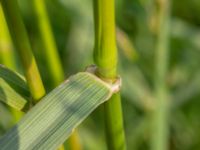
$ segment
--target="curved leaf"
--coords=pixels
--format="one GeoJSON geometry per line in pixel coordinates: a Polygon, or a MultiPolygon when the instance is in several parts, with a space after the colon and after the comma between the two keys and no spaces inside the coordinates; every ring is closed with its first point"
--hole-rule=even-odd
{"type": "Polygon", "coordinates": [[[0,65],[0,101],[1,101],[18,110],[22,110],[26,105],[28,100],[28,98],[30,95],[26,82],[23,77],[13,71],[10,70],[2,65],[0,65]]]}

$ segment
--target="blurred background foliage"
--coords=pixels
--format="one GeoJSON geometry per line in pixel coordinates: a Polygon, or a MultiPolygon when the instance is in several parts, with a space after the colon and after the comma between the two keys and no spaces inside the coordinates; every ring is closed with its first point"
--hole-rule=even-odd
{"type": "MultiPolygon", "coordinates": [[[[149,149],[149,143],[151,138],[151,134],[155,129],[150,129],[151,119],[151,112],[154,106],[153,82],[155,74],[155,63],[157,63],[155,57],[156,34],[158,29],[156,19],[155,6],[153,0],[116,0],[116,15],[117,37],[119,53],[119,71],[123,79],[122,96],[122,100],[124,116],[124,120],[128,149],[135,149],[144,150],[149,149]]],[[[169,146],[171,150],[200,150],[200,121],[199,117],[200,109],[200,73],[199,69],[200,59],[200,0],[172,0],[171,4],[170,43],[170,51],[169,64],[166,81],[169,92],[169,100],[171,104],[169,118],[169,130],[170,134],[169,139],[169,146]]],[[[87,66],[93,63],[94,30],[93,29],[93,15],[92,0],[54,0],[46,0],[50,21],[59,51],[59,55],[64,69],[66,78],[72,74],[83,70],[87,66]]],[[[49,82],[48,69],[36,25],[37,22],[34,17],[30,2],[26,0],[19,0],[22,15],[25,23],[44,84],[48,91],[52,90],[53,85],[49,82]]],[[[80,140],[85,150],[103,150],[107,148],[104,139],[104,133],[103,116],[101,112],[101,108],[99,108],[79,127],[80,140]]],[[[0,103],[0,135],[4,134],[13,124],[13,118],[9,110],[4,104],[0,103]]],[[[15,53],[15,59],[19,73],[22,69],[18,57],[15,53]]]]}

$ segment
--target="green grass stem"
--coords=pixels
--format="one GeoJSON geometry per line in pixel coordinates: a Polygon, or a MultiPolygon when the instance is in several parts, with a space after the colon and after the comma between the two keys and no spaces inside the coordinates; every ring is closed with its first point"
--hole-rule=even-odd
{"type": "MultiPolygon", "coordinates": [[[[0,5],[0,37],[0,55],[1,63],[8,67],[9,68],[13,70],[16,70],[16,64],[14,54],[14,49],[10,35],[7,25],[6,21],[2,7],[1,3],[0,5]]],[[[11,112],[13,116],[13,118],[14,124],[19,121],[23,114],[22,112],[18,111],[13,108],[10,108],[11,112]]]]}
{"type": "MultiPolygon", "coordinates": [[[[38,28],[42,42],[43,48],[43,53],[47,62],[47,66],[49,71],[49,75],[51,80],[53,83],[52,85],[55,87],[61,83],[65,79],[64,76],[64,71],[62,67],[58,52],[58,51],[53,33],[48,15],[46,5],[44,0],[31,0],[35,17],[37,21],[38,28]]],[[[71,150],[81,150],[81,145],[79,141],[79,137],[77,132],[75,131],[70,137],[68,142],[67,143],[69,146],[71,150]]],[[[63,145],[58,149],[60,150],[65,149],[63,145]]]]}
{"type": "Polygon", "coordinates": [[[53,34],[46,8],[45,1],[43,0],[31,0],[33,7],[34,14],[37,21],[38,28],[42,42],[43,48],[43,52],[45,56],[45,60],[47,61],[47,65],[49,72],[49,76],[50,76],[54,86],[56,86],[61,83],[64,79],[64,71],[63,71],[57,48],[53,34]]]}
{"type": "MultiPolygon", "coordinates": [[[[94,11],[95,33],[95,41],[94,56],[94,60],[98,67],[98,75],[102,78],[113,81],[116,78],[117,74],[117,49],[116,44],[115,21],[115,1],[113,0],[94,0],[94,11]]],[[[126,150],[125,133],[124,135],[123,118],[121,104],[120,94],[118,93],[119,94],[114,94],[109,101],[104,104],[106,130],[107,142],[108,149],[113,150],[126,150]]]]}
{"type": "Polygon", "coordinates": [[[0,33],[0,56],[1,62],[11,69],[16,69],[14,54],[13,47],[11,39],[7,25],[3,11],[1,4],[0,6],[0,30],[1,28],[0,33]]]}
{"type": "Polygon", "coordinates": [[[153,115],[152,138],[151,149],[154,150],[166,150],[168,149],[168,145],[169,127],[169,109],[170,102],[168,96],[168,91],[166,83],[166,78],[169,59],[169,35],[170,13],[170,1],[168,0],[156,0],[158,17],[158,36],[156,52],[155,65],[155,78],[154,82],[155,86],[155,100],[156,105],[155,110],[153,115]]]}
{"type": "Polygon", "coordinates": [[[28,85],[29,85],[30,91],[32,95],[35,102],[36,102],[42,97],[45,95],[45,90],[39,73],[35,59],[33,55],[29,40],[26,31],[22,18],[20,14],[19,7],[17,1],[18,0],[1,0],[1,1],[6,18],[9,28],[10,29],[12,38],[14,42],[15,46],[18,51],[19,55],[21,59],[28,85]]]}

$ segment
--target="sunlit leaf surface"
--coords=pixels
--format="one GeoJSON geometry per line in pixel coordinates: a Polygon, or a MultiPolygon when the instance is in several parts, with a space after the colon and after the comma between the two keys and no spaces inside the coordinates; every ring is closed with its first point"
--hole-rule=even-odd
{"type": "Polygon", "coordinates": [[[98,106],[102,103],[106,101],[111,95],[111,91],[109,87],[95,76],[89,73],[79,73],[73,76],[72,76],[66,81],[47,95],[27,113],[21,121],[9,131],[6,135],[1,138],[0,142],[0,146],[2,150],[30,150],[34,149],[41,150],[47,149],[48,150],[54,150],[66,140],[77,126],[98,106]]]}

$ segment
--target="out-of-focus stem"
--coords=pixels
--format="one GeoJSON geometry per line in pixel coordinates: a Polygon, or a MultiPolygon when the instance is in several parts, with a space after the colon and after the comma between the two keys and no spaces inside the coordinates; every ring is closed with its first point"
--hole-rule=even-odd
{"type": "Polygon", "coordinates": [[[14,56],[13,48],[11,40],[7,26],[7,25],[4,14],[2,8],[1,3],[0,6],[0,58],[3,64],[4,64],[11,69],[16,69],[15,61],[14,56]]]}
{"type": "Polygon", "coordinates": [[[1,1],[8,25],[11,32],[12,38],[15,44],[16,49],[17,49],[22,62],[23,67],[25,72],[25,74],[30,91],[35,102],[36,102],[42,97],[45,95],[45,90],[39,73],[35,59],[33,55],[32,51],[26,30],[22,19],[20,15],[19,7],[17,1],[18,0],[1,0],[1,1]]]}
{"type": "MultiPolygon", "coordinates": [[[[0,5],[0,55],[1,63],[5,65],[6,66],[11,69],[16,70],[16,67],[14,54],[12,41],[10,36],[9,32],[5,18],[1,4],[0,5]]],[[[22,116],[23,114],[23,112],[20,112],[16,110],[13,108],[9,109],[11,110],[14,120],[14,123],[18,122],[22,116]]]]}
{"type": "Polygon", "coordinates": [[[158,17],[158,35],[156,52],[155,71],[155,78],[154,82],[155,86],[155,110],[153,114],[152,138],[151,147],[152,150],[167,150],[168,148],[168,137],[169,133],[168,129],[169,123],[168,118],[169,120],[169,114],[170,108],[169,106],[170,104],[168,96],[168,91],[166,83],[166,77],[169,59],[169,33],[170,11],[170,0],[156,0],[158,17]]]}
{"type": "Polygon", "coordinates": [[[77,131],[76,129],[67,141],[66,143],[68,143],[69,149],[72,150],[82,150],[82,147],[80,143],[79,135],[77,131]]]}
{"type": "Polygon", "coordinates": [[[61,83],[64,79],[64,73],[59,57],[57,48],[53,34],[48,16],[46,8],[45,1],[43,0],[31,0],[31,1],[33,5],[33,9],[37,22],[37,24],[40,35],[42,41],[44,56],[45,54],[45,59],[47,62],[47,64],[49,72],[49,76],[50,76],[54,86],[56,86],[61,83]]]}
{"type": "MultiPolygon", "coordinates": [[[[37,21],[38,28],[42,42],[43,47],[44,57],[47,62],[48,69],[49,71],[49,75],[54,87],[55,87],[61,83],[63,80],[64,82],[64,71],[62,67],[61,62],[59,58],[58,51],[53,34],[53,32],[50,23],[46,7],[45,2],[44,0],[31,0],[35,17],[37,21]]],[[[65,143],[69,144],[70,150],[82,150],[81,145],[79,141],[79,137],[77,131],[74,131],[74,132],[70,137],[68,140],[70,141],[65,143]]],[[[62,146],[58,149],[61,150],[65,149],[63,144],[62,146]]]]}

